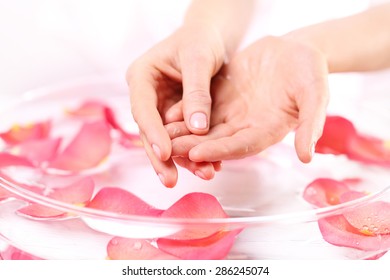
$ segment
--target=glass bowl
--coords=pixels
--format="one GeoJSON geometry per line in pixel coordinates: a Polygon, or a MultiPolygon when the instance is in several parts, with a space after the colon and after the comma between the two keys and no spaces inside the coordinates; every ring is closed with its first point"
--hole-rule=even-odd
{"type": "MultiPolygon", "coordinates": [[[[158,258],[211,259],[215,258],[234,259],[364,259],[375,258],[389,250],[386,242],[371,250],[331,244],[325,240],[319,226],[319,220],[329,217],[334,217],[355,209],[363,208],[374,202],[390,202],[390,191],[387,187],[389,176],[386,168],[363,165],[344,158],[331,155],[316,155],[311,164],[302,164],[296,158],[294,150],[287,139],[256,156],[241,160],[224,162],[223,167],[213,180],[205,181],[179,167],[179,183],[172,189],[164,188],[153,170],[140,143],[136,141],[131,145],[123,145],[117,132],[112,132],[113,141],[108,158],[94,167],[77,172],[42,171],[35,167],[17,166],[1,166],[0,189],[10,194],[0,201],[0,255],[2,259],[69,259],[158,258]],[[65,186],[86,176],[94,181],[93,197],[103,188],[114,187],[130,193],[157,209],[166,210],[188,194],[210,195],[217,200],[228,217],[195,217],[160,215],[132,214],[88,207],[84,204],[70,203],[49,195],[52,185],[65,186]],[[363,181],[355,187],[370,194],[365,196],[342,203],[316,209],[303,198],[305,187],[315,179],[324,177],[340,180],[359,177],[363,181]],[[29,205],[38,205],[67,214],[45,217],[19,211],[29,205]],[[32,191],[31,185],[38,186],[43,192],[32,191]],[[115,251],[116,247],[123,248],[115,251]]],[[[64,135],[64,146],[83,122],[77,117],[69,117],[68,112],[79,106],[86,100],[99,100],[112,109],[121,128],[132,135],[137,135],[137,128],[131,116],[127,87],[123,81],[110,77],[95,77],[27,92],[20,101],[9,106],[0,113],[0,132],[6,131],[18,124],[29,124],[50,120],[53,135],[64,135]]],[[[0,147],[3,153],[13,150],[3,142],[0,147]]],[[[200,208],[209,206],[201,204],[200,208]]]]}

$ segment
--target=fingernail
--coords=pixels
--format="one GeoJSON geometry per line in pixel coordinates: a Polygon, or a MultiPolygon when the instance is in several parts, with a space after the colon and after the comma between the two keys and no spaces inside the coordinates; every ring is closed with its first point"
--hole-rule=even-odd
{"type": "Polygon", "coordinates": [[[195,170],[195,175],[201,178],[202,179],[206,180],[206,179],[205,175],[202,171],[198,170],[196,172],[195,170]]]}
{"type": "Polygon", "coordinates": [[[161,160],[161,153],[160,149],[156,144],[152,144],[152,148],[155,154],[158,158],[159,159],[161,160]]]}
{"type": "Polygon", "coordinates": [[[165,185],[165,176],[164,178],[163,174],[159,173],[157,174],[161,182],[161,183],[165,185]]]}
{"type": "Polygon", "coordinates": [[[190,119],[190,123],[193,128],[200,129],[206,129],[208,125],[207,122],[207,118],[205,114],[204,113],[196,112],[197,113],[193,113],[190,119]]]}

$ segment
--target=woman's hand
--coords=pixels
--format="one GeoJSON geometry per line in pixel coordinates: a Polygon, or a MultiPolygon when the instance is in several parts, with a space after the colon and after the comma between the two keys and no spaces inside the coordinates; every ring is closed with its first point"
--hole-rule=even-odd
{"type": "Polygon", "coordinates": [[[237,159],[256,154],[273,144],[279,142],[291,131],[295,130],[295,146],[299,159],[303,162],[309,162],[313,155],[315,144],[321,135],[325,119],[328,100],[327,63],[323,54],[315,48],[286,37],[267,37],[257,41],[246,49],[234,56],[232,60],[222,71],[222,76],[215,78],[212,93],[213,103],[210,132],[206,135],[188,135],[183,123],[173,123],[166,126],[173,139],[173,156],[187,157],[194,162],[214,162],[229,159],[237,159]]]}
{"type": "MultiPolygon", "coordinates": [[[[217,29],[210,25],[199,23],[195,25],[185,25],[169,37],[155,46],[132,64],[129,68],[127,75],[131,98],[132,114],[139,127],[142,140],[153,167],[163,183],[168,187],[175,186],[177,179],[177,171],[171,156],[171,140],[163,125],[175,121],[184,121],[189,131],[196,135],[207,133],[209,128],[209,119],[211,107],[210,84],[212,77],[220,70],[225,58],[225,48],[222,38],[217,29]],[[171,106],[180,101],[182,105],[181,111],[169,110],[171,106]]],[[[194,172],[206,178],[212,178],[215,169],[211,163],[197,164],[182,160],[177,160],[181,165],[185,165],[194,172]]]]}

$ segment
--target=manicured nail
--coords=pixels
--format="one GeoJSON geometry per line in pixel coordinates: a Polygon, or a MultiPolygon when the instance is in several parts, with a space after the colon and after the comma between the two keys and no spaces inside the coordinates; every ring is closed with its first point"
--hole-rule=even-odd
{"type": "Polygon", "coordinates": [[[207,122],[207,118],[205,114],[203,113],[197,112],[192,114],[190,119],[190,123],[193,128],[200,129],[206,129],[208,126],[207,122]]]}
{"type": "Polygon", "coordinates": [[[152,144],[152,148],[155,154],[158,158],[159,159],[161,160],[161,153],[160,149],[156,144],[152,144]]]}
{"type": "Polygon", "coordinates": [[[195,175],[201,178],[202,179],[206,180],[206,179],[205,175],[202,171],[198,170],[196,172],[195,170],[195,175]]]}
{"type": "Polygon", "coordinates": [[[164,178],[163,174],[159,173],[157,174],[161,182],[161,183],[165,185],[165,176],[164,178]]]}

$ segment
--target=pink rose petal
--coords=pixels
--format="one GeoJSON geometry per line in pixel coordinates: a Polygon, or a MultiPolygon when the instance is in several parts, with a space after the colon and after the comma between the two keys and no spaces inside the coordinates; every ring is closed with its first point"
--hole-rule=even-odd
{"type": "Polygon", "coordinates": [[[348,152],[347,154],[350,159],[370,164],[374,164],[386,166],[390,166],[390,148],[386,143],[386,142],[380,139],[372,137],[361,135],[357,135],[356,137],[352,137],[348,142],[348,152]]]}
{"type": "Polygon", "coordinates": [[[325,241],[337,246],[341,246],[355,248],[360,250],[369,251],[388,250],[390,247],[390,235],[380,235],[374,236],[366,235],[361,232],[350,224],[347,220],[342,214],[333,216],[321,219],[318,222],[321,233],[325,241]]]}
{"type": "MultiPolygon", "coordinates": [[[[63,202],[70,204],[79,206],[83,206],[91,199],[94,189],[94,182],[90,177],[86,177],[79,180],[68,186],[54,189],[52,192],[47,195],[47,197],[63,202]]],[[[34,203],[31,204],[16,211],[20,214],[31,217],[36,218],[57,218],[62,217],[68,215],[65,212],[46,206],[34,203]]]]}
{"type": "Polygon", "coordinates": [[[337,155],[342,154],[346,155],[350,159],[369,164],[374,164],[386,166],[390,166],[390,148],[384,140],[359,133],[350,121],[340,116],[327,116],[323,133],[316,146],[316,152],[320,153],[337,155]]]}
{"type": "Polygon", "coordinates": [[[83,117],[94,117],[103,119],[105,115],[104,111],[107,106],[105,103],[99,100],[86,100],[86,101],[82,103],[79,107],[65,111],[70,115],[72,116],[83,117]]]}
{"type": "Polygon", "coordinates": [[[111,125],[113,129],[117,130],[120,134],[121,136],[120,140],[122,145],[123,144],[126,148],[127,147],[141,146],[142,144],[140,138],[141,137],[137,134],[130,133],[124,130],[122,126],[117,122],[115,115],[112,109],[108,107],[106,107],[104,111],[107,122],[111,125]]]}
{"type": "MultiPolygon", "coordinates": [[[[365,235],[371,236],[385,234],[390,234],[390,203],[382,201],[373,201],[375,202],[370,202],[365,205],[348,210],[343,214],[347,221],[360,232],[365,235]]],[[[363,197],[366,194],[359,192],[349,192],[342,195],[342,201],[349,201],[363,197]]]]}
{"type": "Polygon", "coordinates": [[[33,163],[29,160],[27,158],[14,155],[8,153],[0,152],[0,168],[2,168],[10,166],[20,166],[33,167],[33,163]]]}
{"type": "Polygon", "coordinates": [[[40,258],[35,256],[21,250],[15,247],[9,245],[6,250],[0,253],[0,261],[3,257],[4,260],[43,260],[40,258]]]}
{"type": "Polygon", "coordinates": [[[321,153],[328,154],[328,153],[337,155],[340,154],[346,154],[348,150],[348,140],[353,137],[355,137],[357,133],[355,128],[353,124],[348,120],[342,117],[338,116],[327,116],[324,127],[322,136],[318,141],[316,145],[316,152],[321,153]]]}
{"type": "Polygon", "coordinates": [[[133,239],[118,237],[114,237],[109,243],[107,247],[108,258],[112,260],[173,260],[177,258],[160,250],[152,245],[148,241],[141,239],[133,239]]]}
{"type": "Polygon", "coordinates": [[[79,132],[70,144],[65,148],[63,152],[58,155],[58,157],[53,160],[49,166],[51,168],[65,170],[74,172],[78,172],[95,167],[101,163],[109,155],[111,144],[110,131],[109,127],[105,121],[95,121],[97,122],[85,123],[79,132]]]}
{"type": "Polygon", "coordinates": [[[133,194],[122,189],[114,187],[107,187],[100,190],[95,196],[86,206],[86,207],[103,210],[116,213],[128,215],[137,215],[154,216],[158,216],[161,214],[162,210],[157,209],[150,205],[145,202],[133,194]]]}
{"type": "Polygon", "coordinates": [[[0,138],[4,140],[7,144],[12,145],[18,144],[29,140],[38,139],[42,139],[48,137],[51,127],[50,121],[45,121],[43,122],[39,122],[26,125],[15,125],[9,130],[0,134],[0,138]]]}
{"type": "Polygon", "coordinates": [[[20,144],[13,147],[11,151],[13,154],[25,157],[38,165],[45,162],[52,160],[56,155],[56,153],[61,142],[61,138],[47,138],[45,139],[37,139],[26,141],[20,144]]]}
{"type": "MultiPolygon", "coordinates": [[[[196,219],[206,219],[227,218],[227,215],[216,198],[210,194],[193,192],[184,196],[161,214],[161,218],[173,218],[196,219]]],[[[224,228],[224,224],[215,224],[213,225],[198,225],[191,227],[189,227],[181,231],[176,233],[171,237],[175,239],[197,239],[206,237],[218,232],[224,228]]]]}
{"type": "Polygon", "coordinates": [[[304,199],[308,202],[315,206],[320,207],[324,207],[332,205],[340,204],[340,196],[344,193],[350,191],[350,190],[347,184],[341,181],[325,178],[320,178],[315,180],[306,187],[303,194],[304,199]]]}
{"type": "Polygon", "coordinates": [[[163,238],[159,238],[157,241],[158,247],[163,251],[170,254],[175,256],[181,259],[190,260],[217,260],[226,258],[232,247],[236,239],[236,236],[241,232],[241,228],[237,230],[229,231],[221,231],[217,232],[210,236],[203,238],[199,239],[185,240],[178,240],[163,238]]]}

